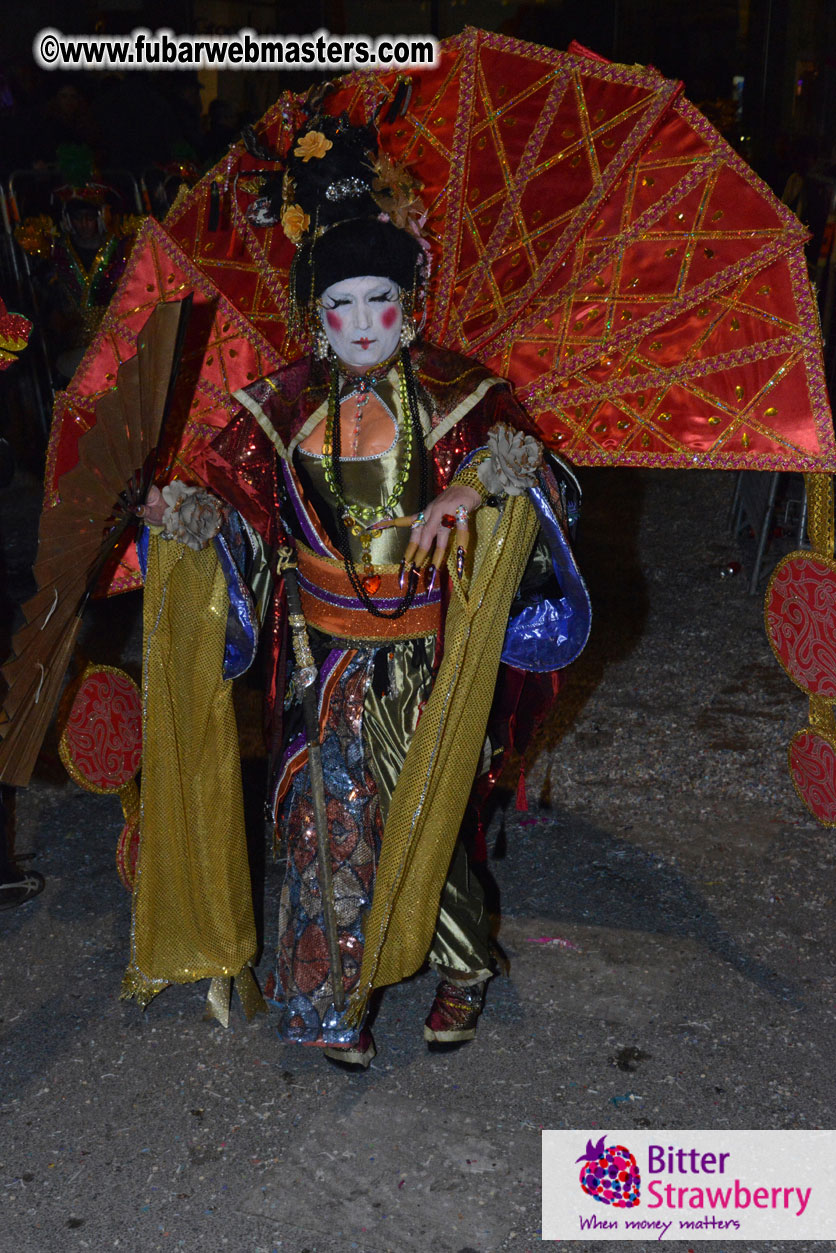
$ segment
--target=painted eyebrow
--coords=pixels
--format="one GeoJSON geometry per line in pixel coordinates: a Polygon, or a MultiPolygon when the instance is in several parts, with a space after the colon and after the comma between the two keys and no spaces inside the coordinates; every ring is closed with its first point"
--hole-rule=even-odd
{"type": "MultiPolygon", "coordinates": [[[[357,298],[354,294],[342,296],[325,296],[324,294],[320,301],[321,305],[326,308],[333,308],[339,305],[344,305],[349,304],[357,298]],[[331,301],[331,304],[325,304],[326,299],[331,301]]],[[[391,286],[384,291],[376,291],[371,295],[364,297],[370,302],[382,302],[391,300],[397,298],[394,287],[391,286]]]]}

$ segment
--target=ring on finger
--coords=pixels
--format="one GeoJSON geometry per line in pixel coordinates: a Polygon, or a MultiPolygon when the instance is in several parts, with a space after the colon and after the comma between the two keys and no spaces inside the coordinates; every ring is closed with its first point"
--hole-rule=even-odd
{"type": "Polygon", "coordinates": [[[443,514],[441,518],[441,525],[447,529],[451,529],[456,525],[457,517],[452,514],[443,514]]]}
{"type": "Polygon", "coordinates": [[[411,530],[421,529],[426,523],[426,519],[423,511],[419,511],[416,515],[411,525],[411,530]]]}
{"type": "Polygon", "coordinates": [[[458,527],[467,526],[469,516],[469,512],[465,506],[458,506],[455,511],[455,522],[458,527]]]}

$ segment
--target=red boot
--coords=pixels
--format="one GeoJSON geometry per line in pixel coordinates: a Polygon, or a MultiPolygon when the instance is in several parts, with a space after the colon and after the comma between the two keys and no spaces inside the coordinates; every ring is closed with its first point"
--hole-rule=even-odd
{"type": "Polygon", "coordinates": [[[434,1001],[424,1026],[424,1037],[432,1051],[450,1050],[475,1038],[478,1022],[484,1003],[486,981],[468,985],[443,979],[437,987],[434,1001]]]}

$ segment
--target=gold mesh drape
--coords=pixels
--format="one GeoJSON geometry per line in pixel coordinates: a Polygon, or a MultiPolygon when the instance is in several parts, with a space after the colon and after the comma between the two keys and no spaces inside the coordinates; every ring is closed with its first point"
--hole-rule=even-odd
{"type": "MultiPolygon", "coordinates": [[[[834,559],[834,490],[832,475],[807,473],[804,477],[807,496],[807,531],[812,551],[829,562],[834,559]]],[[[809,725],[833,742],[836,735],[836,723],[832,701],[810,694],[809,701],[809,725]]],[[[801,796],[802,802],[809,804],[805,797],[801,796]]],[[[792,752],[792,742],[788,751],[792,752]]],[[[792,765],[790,771],[792,779],[792,765]]]]}
{"type": "Polygon", "coordinates": [[[832,476],[824,474],[806,474],[805,479],[808,507],[807,529],[812,550],[818,555],[831,559],[834,555],[834,528],[833,483],[832,476]]]}
{"type": "Polygon", "coordinates": [[[239,747],[232,701],[232,684],[222,677],[228,604],[225,582],[213,545],[200,552],[151,536],[144,599],[144,713],[140,848],[133,902],[132,959],[123,984],[123,996],[145,1003],[170,982],[192,982],[208,976],[235,976],[257,950],[244,822],[239,747]]]}
{"type": "Polygon", "coordinates": [[[390,805],[366,930],[366,941],[359,982],[347,1014],[351,1020],[360,1021],[372,989],[392,984],[414,973],[424,961],[432,943],[440,897],[482,749],[510,607],[537,533],[536,514],[526,495],[509,499],[501,514],[484,506],[474,515],[477,535],[472,576],[459,582],[455,574],[455,545],[450,550],[452,594],[446,621],[443,656],[434,687],[411,744],[390,805]]]}

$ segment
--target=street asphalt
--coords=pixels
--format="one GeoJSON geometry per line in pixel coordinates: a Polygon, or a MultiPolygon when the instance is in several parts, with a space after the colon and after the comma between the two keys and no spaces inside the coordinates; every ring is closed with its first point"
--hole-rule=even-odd
{"type": "MultiPolygon", "coordinates": [[[[379,1053],[366,1075],[345,1075],[312,1050],[280,1044],[272,1014],[247,1022],[235,1004],[229,1028],[201,1020],[207,985],[173,987],[143,1011],[117,998],[129,947],[130,898],[115,874],[114,851],[122,820],[118,800],[86,794],[65,776],[51,736],[32,785],[17,796],[17,850],[47,877],[44,894],[24,907],[0,913],[0,1251],[14,1253],[180,1250],[205,1253],[527,1253],[540,1247],[540,1131],[577,1128],[578,1140],[642,1129],[808,1129],[833,1127],[836,984],[834,841],[797,800],[786,767],[786,745],[806,720],[806,701],[775,663],[764,635],[762,597],[747,597],[745,575],[720,577],[740,557],[726,526],[734,479],[726,473],[596,470],[583,472],[586,500],[578,548],[596,609],[588,651],[570,670],[527,777],[528,810],[514,808],[514,774],[489,829],[490,860],[508,972],[494,980],[476,1042],[453,1054],[429,1054],[421,1036],[435,983],[428,971],[386,993],[374,1026],[379,1053]]],[[[9,594],[26,596],[37,505],[35,484],[23,474],[0,498],[9,594]]],[[[137,594],[94,606],[82,642],[87,657],[138,668],[137,594]]],[[[674,1242],[680,1252],[836,1250],[836,1214],[833,1242],[674,1242]]],[[[265,859],[261,983],[271,967],[281,867],[265,859]]],[[[247,776],[258,809],[257,692],[244,686],[240,694],[247,776]]],[[[650,1250],[658,1241],[599,1245],[577,1239],[564,1248],[650,1250]]]]}

